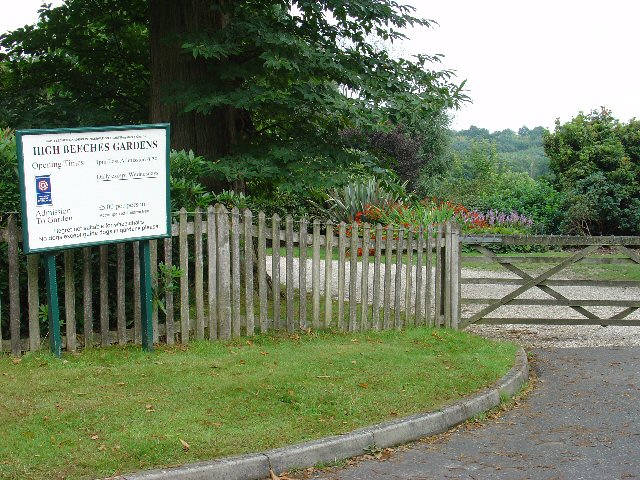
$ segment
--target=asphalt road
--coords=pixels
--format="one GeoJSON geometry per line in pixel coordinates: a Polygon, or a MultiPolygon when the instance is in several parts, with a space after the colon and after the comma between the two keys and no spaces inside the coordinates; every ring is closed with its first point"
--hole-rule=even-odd
{"type": "Polygon", "coordinates": [[[556,479],[560,480],[599,479],[640,479],[640,347],[597,347],[582,348],[532,350],[535,357],[532,367],[537,378],[535,387],[519,406],[478,428],[460,428],[455,431],[399,449],[383,460],[365,459],[343,469],[318,472],[307,478],[331,480],[418,479],[556,479]]]}

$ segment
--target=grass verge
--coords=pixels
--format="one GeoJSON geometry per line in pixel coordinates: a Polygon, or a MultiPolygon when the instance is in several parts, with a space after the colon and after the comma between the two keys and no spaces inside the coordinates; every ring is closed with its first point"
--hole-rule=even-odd
{"type": "Polygon", "coordinates": [[[194,343],[188,346],[160,347],[149,355],[134,347],[114,347],[90,351],[58,360],[44,353],[26,355],[20,360],[0,356],[0,423],[3,432],[0,444],[0,479],[69,479],[101,477],[153,467],[168,466],[268,449],[341,432],[408,414],[436,409],[494,382],[508,371],[514,360],[516,345],[495,342],[450,330],[417,328],[409,330],[345,334],[321,332],[289,336],[259,336],[227,343],[194,343]]]}

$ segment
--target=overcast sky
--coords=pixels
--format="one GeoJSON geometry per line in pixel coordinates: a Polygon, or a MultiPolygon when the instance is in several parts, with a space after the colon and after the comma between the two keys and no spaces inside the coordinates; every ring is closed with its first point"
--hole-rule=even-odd
{"type": "MultiPolygon", "coordinates": [[[[436,20],[440,26],[411,32],[409,41],[397,48],[401,52],[443,53],[445,57],[442,67],[456,70],[459,80],[467,79],[467,93],[473,101],[455,114],[453,128],[460,129],[474,125],[494,131],[509,128],[515,130],[524,125],[530,128],[541,125],[551,129],[558,116],[563,123],[582,110],[586,112],[606,105],[623,122],[640,115],[640,64],[637,53],[637,23],[640,19],[640,1],[636,0],[502,0],[450,0],[444,1],[404,0],[416,7],[418,16],[436,20]]],[[[4,14],[0,18],[0,31],[4,32],[35,21],[41,0],[0,0],[4,14]]],[[[57,6],[62,0],[46,0],[57,6]]]]}

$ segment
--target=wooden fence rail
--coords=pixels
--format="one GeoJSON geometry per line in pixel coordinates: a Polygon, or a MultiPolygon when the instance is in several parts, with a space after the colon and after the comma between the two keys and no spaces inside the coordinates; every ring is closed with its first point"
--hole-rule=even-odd
{"type": "MultiPolygon", "coordinates": [[[[226,339],[273,330],[289,331],[311,328],[333,328],[350,331],[397,328],[414,325],[458,326],[459,292],[450,286],[459,283],[457,227],[451,225],[414,232],[387,227],[300,220],[275,216],[268,220],[263,213],[230,211],[218,204],[203,211],[177,213],[170,238],[151,242],[154,300],[153,322],[154,342],[168,343],[226,339]]],[[[63,344],[69,352],[81,348],[141,342],[140,283],[137,242],[65,250],[59,268],[63,344]]],[[[38,254],[24,256],[20,251],[21,235],[14,217],[9,217],[6,228],[0,228],[0,351],[8,351],[15,355],[40,349],[47,341],[43,266],[38,254]]]]}

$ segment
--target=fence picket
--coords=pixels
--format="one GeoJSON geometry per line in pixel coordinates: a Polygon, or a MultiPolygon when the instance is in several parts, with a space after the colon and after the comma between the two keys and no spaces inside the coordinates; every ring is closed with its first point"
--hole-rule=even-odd
{"type": "Polygon", "coordinates": [[[434,231],[433,226],[427,226],[426,245],[426,262],[425,297],[425,322],[427,326],[433,326],[432,306],[433,276],[432,268],[433,250],[433,239],[434,231]]]}
{"type": "Polygon", "coordinates": [[[200,340],[204,339],[205,331],[204,306],[204,263],[203,240],[203,233],[202,212],[198,206],[194,213],[194,266],[195,288],[196,324],[195,333],[196,339],[200,340]]]}
{"type": "Polygon", "coordinates": [[[459,327],[461,312],[461,291],[460,287],[461,273],[460,250],[460,245],[459,241],[460,229],[458,225],[454,224],[451,231],[451,248],[450,252],[451,264],[451,278],[450,282],[451,296],[451,328],[458,329],[459,327]]]}
{"type": "Polygon", "coordinates": [[[273,328],[280,331],[282,327],[280,315],[280,234],[280,217],[275,213],[272,218],[272,284],[273,306],[273,328]]]}
{"type": "Polygon", "coordinates": [[[116,292],[117,302],[116,308],[117,324],[117,340],[120,345],[126,344],[127,340],[126,326],[125,305],[125,284],[125,244],[119,243],[116,248],[117,254],[117,268],[116,272],[117,280],[116,292]]]}
{"type": "Polygon", "coordinates": [[[66,345],[67,351],[75,352],[77,347],[76,340],[75,296],[76,297],[75,285],[74,258],[74,254],[73,250],[65,250],[64,255],[64,285],[65,291],[64,295],[65,299],[65,317],[66,345]]]}
{"type": "Polygon", "coordinates": [[[100,261],[99,273],[100,277],[99,283],[100,287],[100,324],[101,346],[109,346],[109,313],[108,290],[108,245],[102,245],[99,247],[100,261]]]}
{"type": "MultiPolygon", "coordinates": [[[[171,285],[165,285],[165,310],[165,319],[166,341],[168,345],[173,345],[175,341],[174,305],[173,286],[174,279],[163,278],[162,281],[165,282],[170,281],[171,285]]],[[[173,245],[172,236],[164,239],[164,262],[165,268],[169,271],[171,271],[173,266],[173,245]]]]}
{"type": "Polygon", "coordinates": [[[402,281],[402,260],[403,252],[404,232],[404,228],[400,227],[398,230],[398,237],[396,251],[395,278],[394,303],[394,328],[398,329],[402,328],[401,307],[402,281]]]}
{"type": "Polygon", "coordinates": [[[299,230],[299,318],[300,329],[307,330],[307,280],[306,276],[307,272],[307,267],[306,263],[307,259],[307,236],[308,224],[306,218],[300,219],[299,230]]]}
{"type": "Polygon", "coordinates": [[[133,270],[133,292],[134,314],[134,342],[137,344],[141,344],[142,335],[141,326],[141,284],[140,269],[139,246],[139,242],[132,242],[133,270]]]}
{"type": "Polygon", "coordinates": [[[363,228],[361,267],[361,315],[360,328],[367,331],[370,327],[368,314],[369,304],[369,255],[370,233],[370,224],[365,224],[363,228]]]}
{"type": "Polygon", "coordinates": [[[373,291],[372,308],[372,325],[374,330],[380,330],[380,308],[381,286],[381,253],[383,240],[382,237],[382,224],[377,224],[375,228],[375,237],[374,246],[375,250],[374,257],[373,291]]]}
{"type": "Polygon", "coordinates": [[[344,222],[339,223],[338,252],[339,254],[338,269],[338,329],[342,331],[345,329],[344,314],[345,285],[346,245],[346,226],[344,222]]]}
{"type": "MultiPolygon", "coordinates": [[[[37,254],[27,255],[28,293],[28,305],[29,327],[29,349],[34,352],[40,348],[40,343],[39,308],[39,281],[38,277],[39,255],[37,254]]],[[[1,343],[1,331],[0,333],[0,345],[1,343]]],[[[0,349],[1,352],[1,344],[0,349]]]]}
{"type": "Polygon", "coordinates": [[[293,269],[293,219],[291,216],[287,216],[285,223],[285,235],[286,257],[286,271],[285,275],[286,285],[286,327],[288,332],[293,332],[295,328],[294,319],[294,292],[293,269]]]}
{"type": "Polygon", "coordinates": [[[436,264],[435,269],[435,294],[434,323],[435,327],[442,326],[443,316],[442,288],[444,269],[442,254],[442,238],[443,232],[442,225],[438,225],[436,232],[435,247],[436,264]]]}
{"type": "Polygon", "coordinates": [[[223,206],[219,204],[216,208],[217,244],[218,248],[217,255],[218,267],[219,267],[217,284],[218,290],[218,317],[219,323],[218,330],[220,339],[227,340],[231,338],[231,263],[230,256],[229,227],[228,210],[223,206]]]}
{"type": "Polygon", "coordinates": [[[217,339],[218,335],[217,298],[217,258],[216,251],[217,249],[215,212],[213,206],[209,206],[207,210],[207,259],[208,279],[207,283],[208,301],[208,339],[211,340],[217,339]]]}
{"type": "MultiPolygon", "coordinates": [[[[22,352],[20,337],[20,309],[19,286],[18,235],[16,217],[10,214],[8,221],[7,227],[8,277],[9,299],[10,346],[12,355],[16,356],[20,356],[22,352]]],[[[0,337],[0,351],[2,340],[0,337]]]]}
{"type": "Polygon", "coordinates": [[[331,221],[327,221],[325,227],[325,284],[324,288],[325,304],[325,312],[324,327],[329,328],[332,322],[332,285],[333,277],[332,279],[333,256],[333,224],[331,221]]]}
{"type": "Polygon", "coordinates": [[[259,212],[258,219],[258,279],[259,301],[259,314],[260,332],[265,333],[268,329],[268,305],[266,263],[266,221],[264,212],[259,212]]]}
{"type": "Polygon", "coordinates": [[[418,234],[416,250],[416,269],[415,302],[415,325],[423,325],[423,310],[422,306],[423,290],[423,260],[424,238],[424,231],[422,225],[418,230],[418,234]]]}
{"type": "Polygon", "coordinates": [[[190,321],[189,288],[189,261],[187,227],[187,212],[183,207],[179,213],[179,263],[182,274],[180,278],[180,323],[181,327],[180,336],[181,343],[188,344],[190,339],[190,321]]]}
{"type": "Polygon", "coordinates": [[[349,331],[352,332],[357,329],[357,280],[358,236],[358,224],[354,222],[350,225],[351,229],[350,249],[349,253],[350,257],[349,295],[349,331]]]}
{"type": "Polygon", "coordinates": [[[92,286],[91,247],[86,247],[82,249],[83,261],[83,325],[84,347],[86,349],[93,347],[93,309],[92,286]]]}
{"type": "Polygon", "coordinates": [[[312,324],[314,329],[318,329],[320,326],[320,248],[320,223],[317,218],[313,223],[313,237],[312,274],[312,324]]]}
{"type": "Polygon", "coordinates": [[[404,306],[405,314],[405,325],[408,326],[415,325],[415,318],[412,318],[412,293],[413,259],[413,231],[409,228],[407,235],[406,257],[407,261],[405,269],[405,302],[404,306]]]}
{"type": "Polygon", "coordinates": [[[390,312],[391,294],[391,276],[392,264],[393,240],[394,230],[391,225],[387,225],[385,229],[386,234],[385,245],[385,262],[384,285],[383,317],[383,328],[388,330],[391,326],[390,312]]]}
{"type": "Polygon", "coordinates": [[[444,231],[444,279],[442,286],[444,297],[444,324],[447,328],[451,328],[451,303],[452,301],[450,283],[452,279],[452,273],[451,252],[452,244],[451,223],[446,223],[444,231]]]}
{"type": "Polygon", "coordinates": [[[252,222],[252,212],[245,208],[244,215],[244,261],[245,283],[245,304],[246,334],[253,337],[255,330],[255,324],[254,305],[253,301],[254,295],[254,291],[253,268],[254,264],[253,245],[252,222]]]}
{"type": "Polygon", "coordinates": [[[240,315],[241,309],[240,267],[240,237],[239,214],[238,208],[234,206],[231,213],[231,241],[232,295],[232,337],[239,337],[241,330],[241,319],[240,315]]]}

